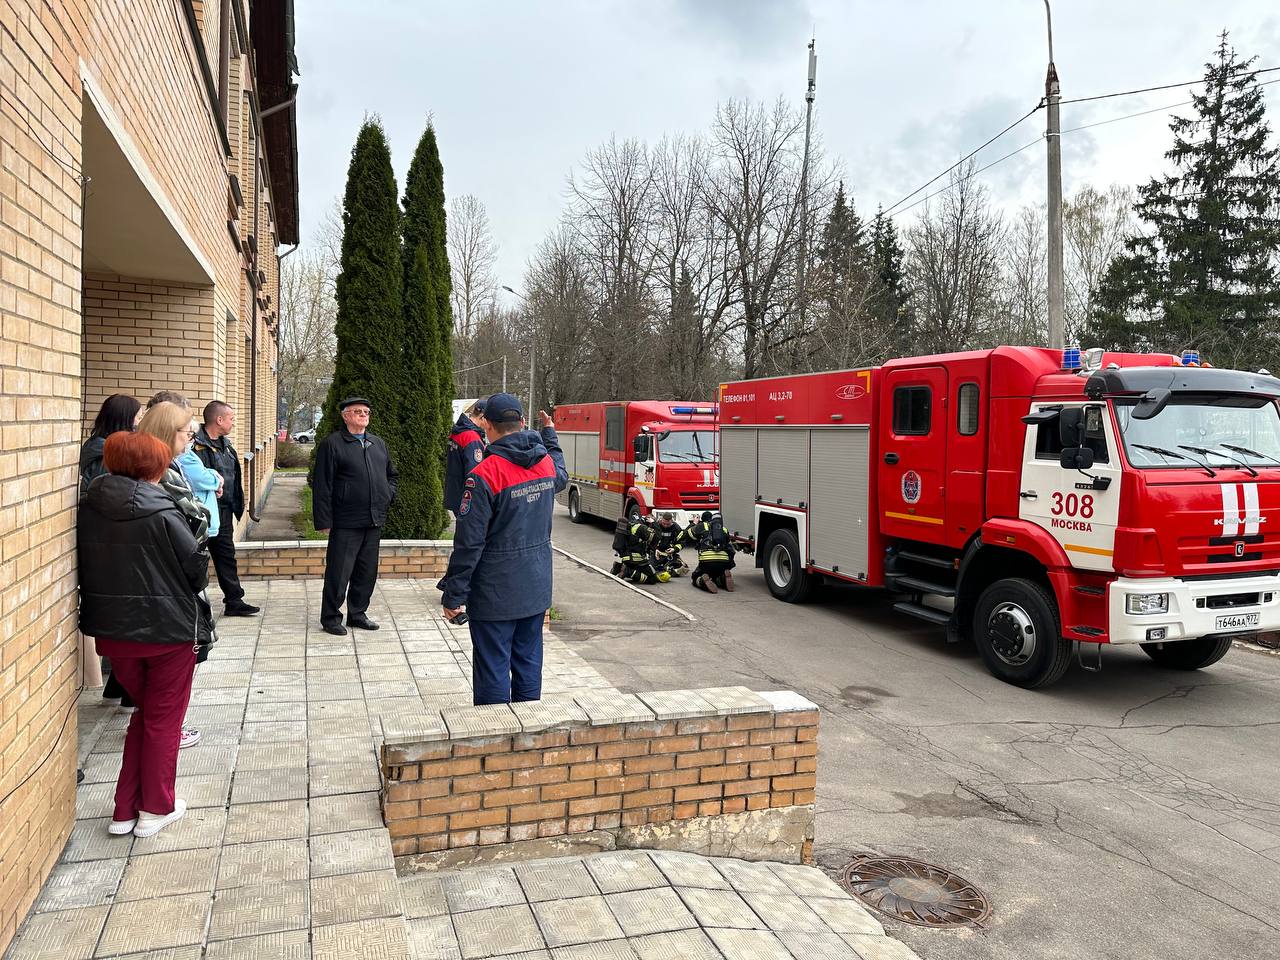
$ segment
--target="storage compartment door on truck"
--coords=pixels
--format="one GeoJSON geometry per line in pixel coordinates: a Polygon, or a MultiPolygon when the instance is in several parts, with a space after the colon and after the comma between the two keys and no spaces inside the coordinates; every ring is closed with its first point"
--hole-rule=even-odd
{"type": "Polygon", "coordinates": [[[938,366],[889,369],[884,375],[879,414],[878,474],[881,532],[888,537],[939,544],[945,541],[945,489],[948,418],[946,414],[948,376],[945,368],[938,366]]]}
{"type": "MultiPolygon", "coordinates": [[[[1035,403],[1030,406],[1030,419],[1039,421],[1026,424],[1021,482],[1019,489],[1019,518],[1045,528],[1063,548],[1073,568],[1112,572],[1114,543],[1121,490],[1121,471],[1112,421],[1105,403],[1035,403]],[[1062,410],[1082,410],[1083,442],[1093,455],[1093,466],[1084,472],[1060,464],[1064,444],[1060,422],[1062,410]],[[1103,490],[1085,474],[1111,481],[1103,490]]],[[[1177,517],[1170,517],[1168,522],[1177,523],[1177,517]]]]}
{"type": "Polygon", "coordinates": [[[607,518],[616,518],[623,515],[626,489],[630,484],[629,466],[631,459],[629,441],[625,435],[626,408],[623,403],[606,404],[604,411],[604,430],[600,457],[601,515],[607,518]]]}

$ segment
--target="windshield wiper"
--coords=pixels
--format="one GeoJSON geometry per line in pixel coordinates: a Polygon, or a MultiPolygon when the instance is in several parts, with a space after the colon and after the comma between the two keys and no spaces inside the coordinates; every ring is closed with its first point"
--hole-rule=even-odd
{"type": "Polygon", "coordinates": [[[1229,454],[1216,450],[1197,446],[1178,444],[1179,448],[1189,450],[1205,456],[1217,456],[1230,461],[1240,467],[1248,471],[1252,477],[1257,477],[1258,473],[1255,469],[1245,462],[1229,454]]]}
{"type": "Polygon", "coordinates": [[[1150,451],[1165,457],[1173,457],[1191,462],[1205,470],[1208,476],[1212,477],[1216,477],[1216,473],[1207,463],[1199,461],[1185,454],[1159,447],[1138,443],[1130,444],[1137,448],[1150,451]]]}
{"type": "Polygon", "coordinates": [[[1223,443],[1219,445],[1226,449],[1249,456],[1262,458],[1270,460],[1280,465],[1280,459],[1271,456],[1245,447],[1223,443]]]}

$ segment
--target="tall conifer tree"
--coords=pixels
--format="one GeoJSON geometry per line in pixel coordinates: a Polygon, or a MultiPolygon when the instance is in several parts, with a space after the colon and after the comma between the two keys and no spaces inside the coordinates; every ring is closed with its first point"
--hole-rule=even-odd
{"type": "Polygon", "coordinates": [[[1170,124],[1175,143],[1165,155],[1175,170],[1140,187],[1135,211],[1141,221],[1141,232],[1128,241],[1126,251],[1113,261],[1099,293],[1092,334],[1104,346],[1172,351],[1195,346],[1219,363],[1274,366],[1280,357],[1280,278],[1275,251],[1280,247],[1280,152],[1271,144],[1264,99],[1250,60],[1239,60],[1223,32],[1214,60],[1206,64],[1203,90],[1192,95],[1193,117],[1174,117],[1170,124]]]}
{"type": "Polygon", "coordinates": [[[416,441],[402,470],[401,497],[398,519],[405,530],[404,537],[431,538],[438,536],[448,520],[443,504],[443,471],[453,392],[452,388],[450,278],[446,244],[443,175],[434,129],[430,124],[418,143],[407,177],[404,199],[404,234],[403,255],[406,389],[404,400],[404,421],[416,441]]]}
{"type": "Polygon", "coordinates": [[[343,425],[337,404],[347,396],[364,396],[372,402],[374,432],[385,439],[394,462],[400,464],[404,454],[401,428],[400,399],[403,392],[401,344],[404,338],[401,289],[400,224],[397,190],[387,140],[379,119],[367,119],[360,129],[351,157],[343,205],[343,233],[336,289],[337,310],[335,367],[318,435],[323,436],[343,425]]]}

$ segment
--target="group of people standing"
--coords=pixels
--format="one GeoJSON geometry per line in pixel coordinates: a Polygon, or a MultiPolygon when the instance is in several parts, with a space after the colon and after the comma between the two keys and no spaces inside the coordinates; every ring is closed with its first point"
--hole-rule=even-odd
{"type": "Polygon", "coordinates": [[[240,459],[229,439],[235,423],[234,409],[219,400],[209,403],[197,421],[185,396],[174,391],[161,391],[144,407],[133,397],[118,393],[104,401],[80,456],[80,508],[76,517],[81,631],[110,666],[104,696],[134,710],[128,728],[109,833],[147,837],[184,815],[185,802],[174,795],[178,750],[199,742],[199,731],[183,727],[196,665],[206,659],[216,635],[207,589],[209,560],[213,560],[228,616],[254,616],[260,609],[245,601],[235,558],[234,523],[245,510],[240,459]]]}
{"type": "Polygon", "coordinates": [[[735,567],[733,542],[724,529],[721,516],[707,511],[687,527],[681,527],[671,512],[660,511],[655,515],[619,518],[616,525],[613,548],[616,558],[610,573],[624,580],[639,584],[664,583],[690,572],[682,557],[682,548],[690,545],[698,551],[698,564],[692,572],[691,585],[710,593],[717,593],[721,588],[732,593],[735,589],[731,570],[735,567]]]}

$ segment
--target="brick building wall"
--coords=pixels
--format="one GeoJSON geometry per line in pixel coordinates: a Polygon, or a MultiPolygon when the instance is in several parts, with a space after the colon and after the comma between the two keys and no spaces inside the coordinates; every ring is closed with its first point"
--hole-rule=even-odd
{"type": "MultiPolygon", "coordinates": [[[[250,15],[269,6],[244,0],[199,0],[196,32],[186,21],[186,0],[6,0],[0,3],[0,482],[0,953],[4,950],[66,840],[74,817],[79,638],[76,628],[75,519],[78,447],[103,396],[128,389],[144,400],[155,386],[176,387],[199,399],[239,389],[246,372],[242,351],[228,352],[227,342],[252,332],[245,273],[246,252],[228,232],[230,175],[241,168],[239,153],[226,154],[216,105],[204,80],[207,48],[218,56],[220,2],[238,3],[243,29],[233,62],[238,102],[251,79],[250,15]],[[86,213],[121,196],[115,176],[147,202],[137,216],[86,218],[86,213]],[[148,273],[145,251],[183,263],[148,273]],[[130,254],[140,269],[108,269],[109,262],[130,254]]],[[[245,409],[236,446],[248,451],[273,433],[275,392],[270,366],[274,295],[259,319],[258,383],[261,403],[256,437],[250,437],[245,409]]],[[[264,262],[275,258],[269,187],[262,183],[259,223],[253,226],[264,262]]],[[[260,492],[274,458],[267,442],[253,466],[260,492]]]]}

